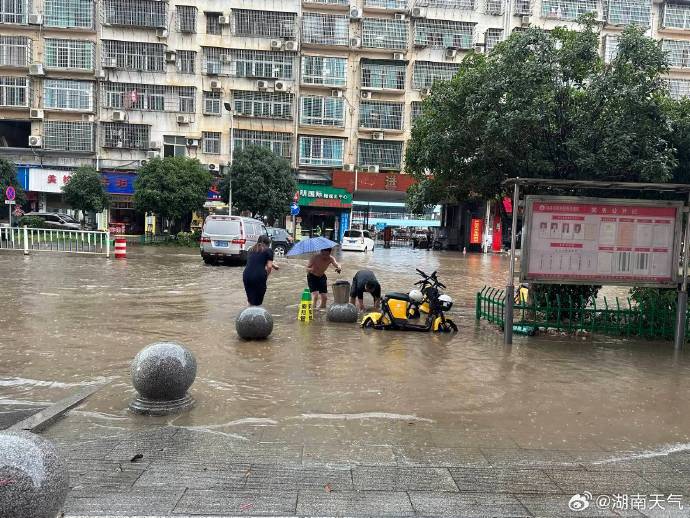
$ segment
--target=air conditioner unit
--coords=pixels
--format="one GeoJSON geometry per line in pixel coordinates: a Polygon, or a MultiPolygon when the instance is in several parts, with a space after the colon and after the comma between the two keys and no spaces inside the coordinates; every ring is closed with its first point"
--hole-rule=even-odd
{"type": "Polygon", "coordinates": [[[361,95],[361,99],[366,100],[372,99],[372,92],[367,91],[363,91],[359,94],[361,95]]]}
{"type": "Polygon", "coordinates": [[[222,25],[229,25],[231,24],[231,20],[230,16],[219,16],[218,21],[219,24],[222,25]]]}
{"type": "Polygon", "coordinates": [[[268,88],[268,81],[264,80],[258,80],[256,84],[258,89],[261,90],[267,90],[268,88]]]}
{"type": "Polygon", "coordinates": [[[522,28],[523,27],[528,27],[530,24],[530,16],[528,15],[522,15],[520,20],[522,28]]]}
{"type": "Polygon", "coordinates": [[[288,86],[285,82],[281,81],[275,81],[274,86],[274,90],[279,92],[286,91],[288,90],[288,86]]]}
{"type": "Polygon", "coordinates": [[[284,46],[284,50],[287,51],[298,51],[299,47],[298,42],[295,40],[289,40],[285,42],[284,46]]]}
{"type": "Polygon", "coordinates": [[[200,140],[195,138],[188,138],[186,141],[187,148],[188,147],[199,147],[200,143],[200,140]]]}
{"type": "Polygon", "coordinates": [[[190,117],[187,115],[178,115],[176,119],[177,123],[180,124],[189,124],[190,122],[190,117]]]}
{"type": "Polygon", "coordinates": [[[113,111],[112,114],[112,121],[117,122],[122,122],[127,120],[127,113],[123,111],[113,111]]]}
{"type": "Polygon", "coordinates": [[[453,48],[446,48],[445,51],[445,55],[446,59],[451,59],[456,57],[457,55],[457,50],[453,48]]]}
{"type": "Polygon", "coordinates": [[[167,63],[175,63],[176,61],[176,52],[174,51],[166,51],[165,54],[165,59],[167,63]]]}
{"type": "Polygon", "coordinates": [[[220,170],[220,164],[212,163],[208,163],[207,166],[209,171],[216,172],[220,170]]]}
{"type": "Polygon", "coordinates": [[[418,7],[414,7],[411,11],[411,17],[414,18],[426,18],[426,11],[422,8],[418,7]]]}
{"type": "Polygon", "coordinates": [[[375,140],[384,140],[384,133],[382,132],[374,132],[372,135],[372,139],[375,140]]]}
{"type": "Polygon", "coordinates": [[[420,94],[423,96],[427,96],[431,94],[431,88],[427,87],[420,89],[420,94]]]}
{"type": "Polygon", "coordinates": [[[45,75],[43,64],[30,64],[29,69],[29,75],[36,76],[41,76],[45,75]]]}
{"type": "Polygon", "coordinates": [[[370,173],[379,173],[379,165],[370,165],[366,167],[366,171],[370,173]]]}
{"type": "Polygon", "coordinates": [[[331,97],[342,98],[344,94],[342,90],[338,90],[334,89],[335,90],[331,90],[331,97]]]}
{"type": "Polygon", "coordinates": [[[158,141],[150,141],[148,147],[151,150],[159,150],[160,148],[160,142],[158,141]]]}
{"type": "Polygon", "coordinates": [[[163,39],[167,38],[169,33],[167,29],[163,28],[159,28],[156,30],[156,34],[157,38],[162,39],[163,39]]]}
{"type": "Polygon", "coordinates": [[[43,25],[43,16],[40,14],[29,14],[28,19],[28,24],[31,25],[43,25]]]}
{"type": "Polygon", "coordinates": [[[209,84],[211,90],[220,90],[222,89],[222,85],[220,80],[211,80],[209,84]]]}
{"type": "Polygon", "coordinates": [[[358,37],[352,37],[354,38],[350,38],[350,42],[349,46],[352,48],[360,47],[361,45],[361,39],[358,37]]]}
{"type": "Polygon", "coordinates": [[[402,53],[394,53],[393,56],[393,60],[399,61],[403,61],[405,58],[404,54],[402,53]]]}
{"type": "Polygon", "coordinates": [[[355,170],[355,164],[344,164],[343,167],[343,171],[350,172],[354,172],[355,170]]]}
{"type": "Polygon", "coordinates": [[[274,50],[281,50],[283,47],[283,41],[281,40],[271,40],[270,45],[271,49],[274,50]]]}
{"type": "MultiPolygon", "coordinates": [[[[154,159],[159,157],[159,153],[156,151],[151,150],[146,152],[146,156],[148,160],[154,159]]],[[[147,160],[142,160],[141,163],[142,161],[141,165],[145,165],[146,161],[147,160]]]]}
{"type": "Polygon", "coordinates": [[[40,136],[30,136],[28,140],[28,146],[31,147],[42,147],[42,137],[40,136]]]}
{"type": "Polygon", "coordinates": [[[44,111],[41,109],[31,109],[30,112],[30,118],[33,119],[43,119],[44,117],[44,111]]]}
{"type": "Polygon", "coordinates": [[[232,56],[229,54],[224,54],[220,56],[220,61],[223,63],[231,63],[232,61],[232,56]]]}
{"type": "Polygon", "coordinates": [[[117,63],[116,58],[112,57],[107,57],[103,59],[103,62],[102,67],[107,69],[110,68],[110,69],[117,68],[117,63]]]}
{"type": "Polygon", "coordinates": [[[401,13],[397,13],[394,15],[394,19],[397,20],[402,20],[400,21],[406,20],[406,15],[401,13]]]}
{"type": "Polygon", "coordinates": [[[351,6],[349,11],[349,15],[350,19],[354,20],[358,20],[361,19],[363,14],[362,9],[356,6],[351,6]]]}

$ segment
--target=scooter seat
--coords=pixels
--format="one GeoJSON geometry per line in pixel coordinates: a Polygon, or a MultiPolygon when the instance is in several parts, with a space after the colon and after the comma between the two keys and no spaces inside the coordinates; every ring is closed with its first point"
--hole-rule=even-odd
{"type": "Polygon", "coordinates": [[[391,299],[400,300],[408,302],[410,301],[408,294],[396,292],[386,293],[386,299],[391,299]]]}

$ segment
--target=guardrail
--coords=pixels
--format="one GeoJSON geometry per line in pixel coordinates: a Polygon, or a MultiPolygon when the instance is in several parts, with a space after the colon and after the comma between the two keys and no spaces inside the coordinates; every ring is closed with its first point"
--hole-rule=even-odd
{"type": "Polygon", "coordinates": [[[110,256],[110,236],[108,232],[75,230],[46,229],[23,227],[0,227],[0,250],[8,250],[23,251],[24,255],[33,252],[54,252],[82,254],[110,256]]]}

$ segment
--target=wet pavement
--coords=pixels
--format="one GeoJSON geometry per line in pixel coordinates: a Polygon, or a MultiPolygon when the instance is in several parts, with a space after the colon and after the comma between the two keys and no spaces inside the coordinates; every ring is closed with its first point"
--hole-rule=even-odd
{"type": "MultiPolygon", "coordinates": [[[[131,246],[127,260],[35,254],[25,257],[7,252],[0,255],[5,310],[0,315],[0,411],[8,412],[43,407],[87,385],[109,381],[107,386],[43,434],[57,441],[70,462],[73,488],[66,510],[68,515],[187,514],[319,514],[506,516],[566,516],[568,500],[577,492],[673,492],[685,495],[686,508],[663,516],[689,516],[690,476],[690,360],[687,354],[673,352],[672,343],[602,337],[516,337],[514,347],[504,348],[499,330],[474,320],[474,298],[483,285],[503,286],[508,263],[505,257],[395,249],[340,255],[345,280],[362,268],[373,269],[386,291],[407,291],[417,279],[414,268],[437,271],[456,302],[451,314],[461,328],[456,336],[360,330],[356,325],[326,323],[323,313],[311,324],[296,322],[297,306],[305,281],[306,258],[280,260],[283,269],[271,276],[265,307],[274,315],[275,331],[267,342],[241,342],[234,332],[234,318],[245,305],[240,268],[205,266],[194,250],[131,246]],[[170,418],[132,416],[126,408],[133,395],[128,370],[131,359],[143,346],[160,339],[181,341],[195,353],[200,368],[191,391],[198,404],[190,413],[170,418]],[[140,462],[129,462],[137,452],[144,455],[140,462]]],[[[608,515],[592,503],[594,515],[608,515]]]]}

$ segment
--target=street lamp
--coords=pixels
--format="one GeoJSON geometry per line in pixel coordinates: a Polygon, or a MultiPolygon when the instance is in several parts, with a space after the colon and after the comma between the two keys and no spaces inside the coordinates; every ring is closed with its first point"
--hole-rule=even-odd
{"type": "MultiPolygon", "coordinates": [[[[232,104],[229,102],[224,102],[224,106],[226,110],[230,113],[230,155],[228,163],[228,166],[232,166],[233,159],[234,145],[234,112],[232,109],[232,104]]],[[[228,174],[228,185],[229,189],[228,204],[228,215],[232,215],[232,187],[231,170],[228,174]]]]}

